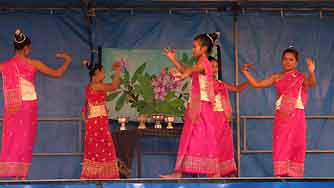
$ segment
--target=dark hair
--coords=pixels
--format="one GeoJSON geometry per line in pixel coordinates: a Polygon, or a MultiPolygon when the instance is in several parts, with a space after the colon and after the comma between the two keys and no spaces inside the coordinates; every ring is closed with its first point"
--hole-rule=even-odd
{"type": "Polygon", "coordinates": [[[299,60],[299,52],[294,48],[290,47],[286,49],[285,49],[282,54],[282,60],[284,56],[286,53],[292,53],[295,57],[298,62],[299,60]]]}
{"type": "Polygon", "coordinates": [[[213,61],[217,61],[218,65],[218,80],[222,80],[222,76],[221,71],[222,69],[221,56],[220,46],[218,45],[216,45],[217,51],[217,59],[212,56],[208,56],[208,60],[211,62],[213,61]]]}
{"type": "Polygon", "coordinates": [[[15,51],[16,50],[21,50],[26,46],[30,45],[31,44],[31,40],[19,29],[17,29],[14,34],[14,39],[13,43],[15,51]]]}
{"type": "Polygon", "coordinates": [[[208,56],[208,59],[211,63],[213,61],[217,61],[217,59],[216,58],[212,56],[208,56]]]}
{"type": "Polygon", "coordinates": [[[94,64],[89,62],[87,63],[86,64],[87,69],[88,67],[89,72],[90,80],[92,80],[92,78],[95,74],[96,70],[101,70],[103,67],[103,65],[98,63],[99,64],[94,64]]]}
{"type": "Polygon", "coordinates": [[[214,47],[219,36],[219,34],[217,33],[203,33],[205,34],[200,34],[195,37],[194,40],[199,40],[201,44],[202,47],[206,46],[207,48],[207,52],[209,55],[212,51],[213,46],[214,47]]]}

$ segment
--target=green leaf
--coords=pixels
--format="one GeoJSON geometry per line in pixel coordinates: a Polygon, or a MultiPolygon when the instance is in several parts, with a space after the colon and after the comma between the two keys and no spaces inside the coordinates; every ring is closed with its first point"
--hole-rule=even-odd
{"type": "Polygon", "coordinates": [[[184,101],[181,99],[177,98],[171,102],[173,103],[171,104],[175,104],[177,106],[184,106],[184,101]]]}
{"type": "Polygon", "coordinates": [[[173,116],[179,115],[184,113],[184,106],[182,100],[181,101],[180,99],[181,103],[177,101],[173,100],[173,101],[166,102],[168,101],[163,101],[157,104],[156,109],[157,112],[170,115],[175,115],[173,116]]]}
{"type": "Polygon", "coordinates": [[[137,79],[139,83],[139,85],[141,85],[145,83],[146,81],[147,83],[147,80],[145,76],[146,75],[138,75],[137,79]]]}
{"type": "Polygon", "coordinates": [[[144,104],[140,104],[143,102],[141,101],[137,101],[133,103],[132,102],[131,107],[136,109],[137,111],[137,112],[141,109],[144,104]]]}
{"type": "Polygon", "coordinates": [[[141,75],[144,71],[146,67],[146,63],[144,63],[140,66],[139,67],[135,72],[131,80],[132,83],[135,83],[137,80],[139,75],[141,75]]]}
{"type": "Polygon", "coordinates": [[[140,114],[151,115],[154,113],[155,107],[154,109],[154,105],[151,100],[149,103],[148,103],[144,101],[141,101],[142,103],[139,109],[138,108],[138,113],[140,114]]]}
{"type": "Polygon", "coordinates": [[[124,92],[118,99],[116,103],[115,109],[117,112],[121,110],[125,103],[127,98],[127,96],[124,92]]]}
{"type": "Polygon", "coordinates": [[[143,97],[145,101],[153,101],[154,99],[154,94],[152,84],[151,76],[147,74],[140,76],[138,76],[138,80],[139,84],[138,87],[140,91],[140,93],[143,97]]]}
{"type": "Polygon", "coordinates": [[[107,98],[107,101],[112,101],[122,92],[120,91],[115,91],[117,92],[110,93],[107,98]]]}
{"type": "Polygon", "coordinates": [[[189,82],[187,82],[183,85],[182,90],[183,91],[184,91],[188,88],[189,82]]]}
{"type": "Polygon", "coordinates": [[[146,79],[148,79],[151,83],[151,79],[153,79],[153,75],[151,75],[145,72],[145,74],[144,74],[146,79]]]}
{"type": "Polygon", "coordinates": [[[180,107],[179,112],[177,115],[178,116],[182,116],[184,114],[185,110],[185,106],[184,105],[180,107]]]}
{"type": "Polygon", "coordinates": [[[145,101],[153,101],[154,99],[154,92],[152,87],[149,83],[149,85],[144,85],[142,88],[141,92],[143,93],[143,97],[145,101]]]}
{"type": "Polygon", "coordinates": [[[175,99],[176,95],[175,92],[169,92],[165,98],[165,99],[166,102],[171,101],[174,97],[175,99]]]}
{"type": "Polygon", "coordinates": [[[196,60],[197,61],[195,57],[193,55],[187,63],[188,65],[192,65],[196,64],[196,60]]]}
{"type": "Polygon", "coordinates": [[[183,97],[184,101],[188,101],[190,96],[188,95],[190,94],[185,93],[187,94],[183,94],[183,97]]]}
{"type": "Polygon", "coordinates": [[[136,84],[135,86],[134,84],[134,88],[132,92],[136,95],[142,94],[141,91],[140,85],[136,84]]]}
{"type": "Polygon", "coordinates": [[[158,102],[156,105],[156,111],[160,113],[167,114],[169,113],[170,109],[168,105],[168,103],[161,101],[162,102],[158,102]]]}
{"type": "Polygon", "coordinates": [[[184,104],[172,103],[174,104],[169,105],[169,111],[165,113],[167,114],[175,116],[182,116],[184,114],[185,108],[184,104]]]}
{"type": "Polygon", "coordinates": [[[181,62],[185,64],[187,64],[187,63],[189,60],[187,53],[182,53],[182,55],[181,62]]]}
{"type": "Polygon", "coordinates": [[[187,53],[182,53],[181,62],[182,63],[186,65],[186,66],[190,66],[196,63],[196,58],[193,56],[190,57],[187,53]]]}
{"type": "Polygon", "coordinates": [[[129,82],[130,74],[126,68],[124,68],[124,73],[123,77],[124,81],[125,84],[129,82]]]}
{"type": "Polygon", "coordinates": [[[124,80],[121,76],[120,81],[120,88],[124,88],[123,87],[125,83],[124,84],[124,80]]]}

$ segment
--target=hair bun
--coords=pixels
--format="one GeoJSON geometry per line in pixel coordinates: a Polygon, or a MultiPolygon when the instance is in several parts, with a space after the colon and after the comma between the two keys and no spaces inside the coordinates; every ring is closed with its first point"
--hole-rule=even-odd
{"type": "Polygon", "coordinates": [[[84,65],[90,70],[93,68],[93,64],[89,61],[87,60],[83,60],[82,63],[84,65]]]}
{"type": "Polygon", "coordinates": [[[220,36],[220,32],[216,32],[212,33],[208,33],[207,36],[208,36],[212,43],[212,45],[216,45],[218,40],[220,36]]]}
{"type": "Polygon", "coordinates": [[[24,33],[19,29],[18,28],[15,32],[14,37],[14,42],[17,43],[23,43],[26,39],[26,37],[24,33]]]}
{"type": "Polygon", "coordinates": [[[15,34],[15,36],[18,36],[22,33],[20,29],[16,29],[15,34]]]}

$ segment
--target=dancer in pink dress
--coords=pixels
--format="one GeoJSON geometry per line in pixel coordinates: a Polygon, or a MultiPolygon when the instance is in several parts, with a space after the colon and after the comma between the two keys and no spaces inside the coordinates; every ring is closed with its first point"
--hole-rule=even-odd
{"type": "Polygon", "coordinates": [[[214,101],[214,87],[212,67],[207,55],[211,52],[217,38],[217,34],[213,33],[214,34],[201,34],[195,37],[193,41],[192,53],[197,60],[197,63],[191,67],[187,67],[179,62],[176,57],[176,51],[172,49],[164,49],[165,54],[174,65],[177,70],[181,75],[179,79],[184,79],[190,76],[192,82],[190,96],[190,100],[184,115],[184,126],[180,140],[176,164],[173,173],[160,177],[165,178],[181,178],[183,173],[206,174],[210,176],[219,176],[219,161],[215,128],[215,124],[213,107],[214,101]]]}
{"type": "MultiPolygon", "coordinates": [[[[234,153],[233,136],[230,121],[232,117],[232,109],[229,96],[229,91],[234,92],[241,92],[247,88],[248,84],[247,82],[237,85],[232,85],[220,80],[215,79],[214,81],[215,99],[215,103],[214,107],[216,126],[216,136],[218,145],[219,155],[219,167],[220,171],[219,175],[222,177],[227,176],[235,176],[237,171],[236,164],[234,158],[234,153]]],[[[220,62],[218,62],[214,57],[209,57],[209,59],[213,65],[213,75],[221,74],[221,70],[219,70],[219,66],[220,62]]],[[[219,46],[217,46],[217,50],[220,50],[219,46]]],[[[220,54],[218,52],[218,57],[220,54]]],[[[214,76],[215,78],[218,76],[214,76]]]]}
{"type": "Polygon", "coordinates": [[[33,147],[37,129],[38,104],[37,95],[35,89],[35,78],[38,71],[48,76],[55,77],[60,77],[64,74],[71,62],[71,57],[66,53],[56,54],[56,57],[64,60],[64,63],[59,68],[55,69],[49,67],[40,61],[35,59],[30,59],[29,55],[31,51],[31,40],[23,33],[19,30],[16,30],[14,37],[15,56],[1,64],[0,65],[0,70],[3,78],[4,106],[2,138],[2,144],[0,158],[0,177],[12,177],[15,179],[24,179],[27,177],[32,158],[33,147]]]}
{"type": "Polygon", "coordinates": [[[315,67],[313,59],[307,58],[306,60],[309,76],[307,77],[296,69],[298,62],[298,51],[292,48],[287,48],[282,55],[282,72],[273,74],[264,80],[256,80],[249,71],[253,64],[247,64],[243,65],[243,73],[251,85],[256,88],[263,88],[275,85],[277,94],[276,108],[275,115],[272,139],[273,148],[273,152],[272,156],[273,160],[274,175],[282,177],[290,176],[291,177],[300,177],[304,176],[304,165],[306,146],[306,122],[304,109],[307,99],[307,87],[311,87],[316,85],[315,67]]]}
{"type": "Polygon", "coordinates": [[[120,72],[121,64],[117,63],[112,65],[115,71],[116,72],[112,83],[103,83],[105,76],[104,69],[101,64],[97,64],[94,66],[88,65],[90,72],[90,82],[86,89],[86,98],[83,110],[82,117],[85,121],[86,126],[84,148],[84,157],[82,165],[81,179],[112,179],[119,178],[119,170],[117,165],[117,161],[115,148],[109,128],[108,110],[106,106],[106,100],[107,92],[115,90],[119,87],[120,79],[120,72]]]}

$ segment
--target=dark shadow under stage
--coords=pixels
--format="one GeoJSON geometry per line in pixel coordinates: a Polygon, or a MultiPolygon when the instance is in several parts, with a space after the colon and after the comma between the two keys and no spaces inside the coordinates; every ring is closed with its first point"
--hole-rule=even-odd
{"type": "Polygon", "coordinates": [[[222,178],[216,179],[198,178],[176,179],[149,179],[145,178],[135,179],[106,180],[78,180],[74,179],[42,180],[11,181],[0,181],[0,188],[334,188],[334,178],[330,177],[315,178],[309,177],[307,178],[222,178]]]}

